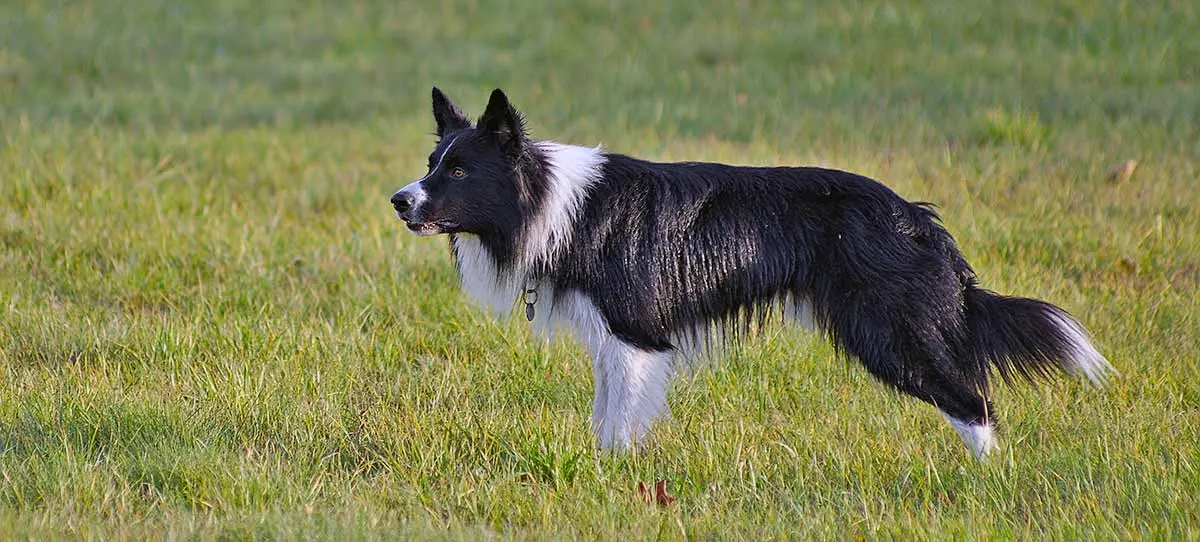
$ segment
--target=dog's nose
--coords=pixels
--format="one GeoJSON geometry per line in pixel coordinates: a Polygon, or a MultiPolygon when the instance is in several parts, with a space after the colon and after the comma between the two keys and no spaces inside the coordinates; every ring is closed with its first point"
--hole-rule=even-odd
{"type": "Polygon", "coordinates": [[[408,210],[412,205],[415,198],[411,193],[402,190],[395,193],[390,200],[396,211],[402,213],[408,210]]]}

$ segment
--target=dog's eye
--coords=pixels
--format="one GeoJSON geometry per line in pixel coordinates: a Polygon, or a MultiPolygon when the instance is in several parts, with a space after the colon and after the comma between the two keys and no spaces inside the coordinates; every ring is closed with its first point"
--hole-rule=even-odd
{"type": "Polygon", "coordinates": [[[456,167],[451,170],[450,175],[452,178],[459,179],[466,177],[466,171],[460,167],[456,167]]]}

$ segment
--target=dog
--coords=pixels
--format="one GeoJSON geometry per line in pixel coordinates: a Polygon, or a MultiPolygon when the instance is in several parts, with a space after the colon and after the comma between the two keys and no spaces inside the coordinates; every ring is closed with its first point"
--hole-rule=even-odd
{"type": "Polygon", "coordinates": [[[668,415],[667,394],[673,375],[706,352],[735,343],[775,314],[810,325],[828,337],[840,352],[858,360],[878,381],[938,408],[978,459],[997,449],[989,376],[1037,381],[1059,371],[1100,384],[1114,371],[1077,320],[1061,308],[1039,300],[1000,295],[982,288],[931,204],[909,202],[876,180],[844,171],[811,167],[748,167],[702,162],[657,163],[603,150],[530,139],[523,117],[499,88],[492,92],[483,114],[473,123],[436,86],[431,93],[437,140],[425,175],[391,195],[390,202],[409,230],[421,236],[447,234],[462,287],[471,299],[500,315],[508,315],[520,298],[536,330],[569,329],[589,352],[593,363],[594,397],[591,424],[600,449],[620,452],[647,442],[653,421],[668,415]]]}

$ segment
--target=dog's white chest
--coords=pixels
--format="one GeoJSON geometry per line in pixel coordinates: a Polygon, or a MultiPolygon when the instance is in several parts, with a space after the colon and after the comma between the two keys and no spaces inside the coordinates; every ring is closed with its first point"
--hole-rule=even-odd
{"type": "Polygon", "coordinates": [[[454,249],[463,290],[472,301],[485,308],[500,315],[507,315],[511,310],[521,287],[518,280],[509,273],[500,269],[489,252],[483,245],[477,236],[469,234],[458,234],[455,240],[454,249]]]}

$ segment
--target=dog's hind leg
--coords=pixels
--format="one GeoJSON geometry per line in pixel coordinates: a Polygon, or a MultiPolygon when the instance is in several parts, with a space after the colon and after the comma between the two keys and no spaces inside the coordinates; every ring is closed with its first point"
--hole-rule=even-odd
{"type": "Polygon", "coordinates": [[[977,459],[982,459],[998,449],[994,436],[995,413],[983,389],[976,388],[955,371],[945,371],[946,364],[926,364],[921,358],[909,355],[904,362],[907,367],[918,366],[915,370],[910,369],[905,377],[889,382],[901,391],[937,407],[958,433],[963,442],[977,459]]]}
{"type": "Polygon", "coordinates": [[[593,405],[593,426],[600,448],[608,450],[625,450],[647,441],[652,423],[656,420],[669,415],[667,400],[672,368],[672,354],[668,351],[651,351],[632,345],[610,334],[594,353],[595,401],[593,405]]]}
{"type": "Polygon", "coordinates": [[[864,363],[875,376],[903,392],[938,408],[976,458],[981,460],[998,449],[993,432],[996,417],[985,390],[973,385],[957,371],[951,369],[944,363],[929,363],[924,356],[910,351],[897,366],[882,366],[864,359],[864,363]]]}
{"type": "MultiPolygon", "coordinates": [[[[847,352],[858,358],[873,376],[898,390],[932,405],[942,412],[974,455],[980,460],[997,449],[993,432],[995,417],[987,392],[986,369],[958,364],[941,338],[941,332],[913,323],[931,321],[910,313],[907,318],[889,318],[887,310],[860,310],[852,313],[836,314],[832,322],[836,339],[847,352]]],[[[875,307],[884,305],[876,302],[875,307]]]]}
{"type": "Polygon", "coordinates": [[[982,460],[998,449],[994,434],[994,421],[990,418],[970,420],[961,419],[942,410],[943,415],[955,429],[964,443],[972,452],[976,458],[982,460]]]}
{"type": "Polygon", "coordinates": [[[929,366],[933,369],[917,380],[903,383],[901,390],[937,407],[954,428],[964,443],[976,458],[981,460],[998,449],[994,434],[996,416],[985,389],[977,386],[964,378],[961,373],[953,369],[947,370],[948,366],[944,363],[929,366]]]}

